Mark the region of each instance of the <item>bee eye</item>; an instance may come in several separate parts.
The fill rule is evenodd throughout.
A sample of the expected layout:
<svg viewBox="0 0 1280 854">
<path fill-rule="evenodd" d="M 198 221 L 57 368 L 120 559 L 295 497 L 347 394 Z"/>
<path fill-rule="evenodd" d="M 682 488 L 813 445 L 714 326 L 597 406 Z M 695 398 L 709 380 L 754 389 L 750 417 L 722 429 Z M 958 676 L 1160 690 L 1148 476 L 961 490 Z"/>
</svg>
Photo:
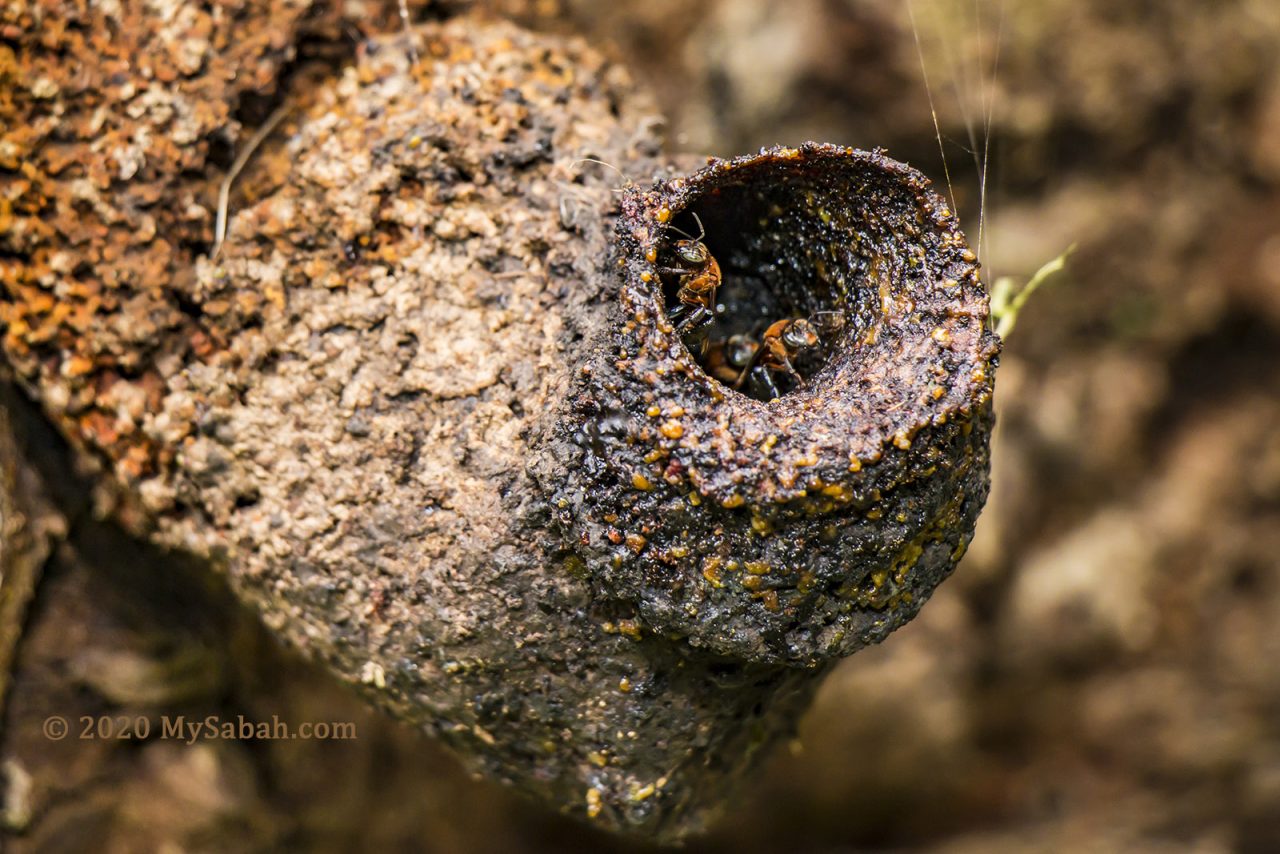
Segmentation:
<svg viewBox="0 0 1280 854">
<path fill-rule="evenodd" d="M 695 243 L 683 243 L 676 248 L 679 255 L 686 262 L 697 264 L 702 263 L 706 261 L 706 250 L 701 244 Z"/>
<path fill-rule="evenodd" d="M 809 347 L 815 345 L 818 339 L 811 325 L 805 319 L 798 319 L 787 328 L 783 335 L 783 339 L 788 346 L 795 348 Z"/>
</svg>

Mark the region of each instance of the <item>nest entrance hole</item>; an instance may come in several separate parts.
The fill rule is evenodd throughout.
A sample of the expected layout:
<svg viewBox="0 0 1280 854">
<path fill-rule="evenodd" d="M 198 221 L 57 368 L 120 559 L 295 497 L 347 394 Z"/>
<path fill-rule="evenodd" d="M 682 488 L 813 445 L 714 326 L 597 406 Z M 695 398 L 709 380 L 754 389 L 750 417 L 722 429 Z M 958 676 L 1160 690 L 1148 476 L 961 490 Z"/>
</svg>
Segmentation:
<svg viewBox="0 0 1280 854">
<path fill-rule="evenodd" d="M 806 170 L 787 171 L 773 168 L 755 170 L 698 194 L 669 224 L 659 264 L 668 271 L 676 267 L 677 242 L 699 238 L 719 265 L 721 277 L 716 293 L 712 320 L 683 329 L 682 341 L 704 370 L 722 384 L 764 401 L 822 383 L 825 371 L 854 349 L 880 317 L 877 278 L 886 256 L 884 234 L 852 188 Z M 794 375 L 765 348 L 765 333 L 778 322 L 804 320 L 821 330 L 817 343 L 787 350 Z M 665 271 L 662 276 L 664 304 L 674 320 L 685 314 L 679 295 L 683 275 Z"/>
</svg>

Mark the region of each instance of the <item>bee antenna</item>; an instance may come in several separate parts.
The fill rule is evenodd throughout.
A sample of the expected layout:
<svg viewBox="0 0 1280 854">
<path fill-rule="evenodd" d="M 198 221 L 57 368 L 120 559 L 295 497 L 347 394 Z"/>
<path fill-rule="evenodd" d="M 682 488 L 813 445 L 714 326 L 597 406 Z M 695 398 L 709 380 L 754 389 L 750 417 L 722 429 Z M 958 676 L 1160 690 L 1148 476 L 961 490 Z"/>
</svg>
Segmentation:
<svg viewBox="0 0 1280 854">
<path fill-rule="evenodd" d="M 698 237 L 694 239 L 700 243 L 705 237 L 705 228 L 700 218 L 696 212 L 691 211 L 690 213 L 698 224 L 699 225 L 700 233 Z"/>
<path fill-rule="evenodd" d="M 691 211 L 690 213 L 698 224 L 700 229 L 700 234 L 696 237 L 684 230 L 673 224 L 669 226 L 670 230 L 674 231 L 696 242 L 703 242 L 705 235 L 705 229 L 702 222 L 696 213 Z"/>
</svg>

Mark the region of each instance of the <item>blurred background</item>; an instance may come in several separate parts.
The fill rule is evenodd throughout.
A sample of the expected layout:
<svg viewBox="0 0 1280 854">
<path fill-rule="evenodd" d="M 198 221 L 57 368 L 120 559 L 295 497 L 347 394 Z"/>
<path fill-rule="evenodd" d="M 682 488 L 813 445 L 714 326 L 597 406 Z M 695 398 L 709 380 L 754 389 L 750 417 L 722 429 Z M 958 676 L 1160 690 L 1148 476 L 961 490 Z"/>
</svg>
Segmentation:
<svg viewBox="0 0 1280 854">
<path fill-rule="evenodd" d="M 1025 277 L 1075 243 L 1067 272 L 1036 295 L 1007 343 L 999 368 L 992 496 L 967 557 L 914 623 L 836 668 L 791 744 L 759 769 L 711 835 L 687 845 L 691 852 L 1002 851 L 1280 851 L 1280 5 L 1273 0 L 1006 0 L 679 0 L 488 0 L 490 10 L 541 29 L 578 33 L 626 64 L 653 88 L 674 150 L 729 156 L 770 144 L 820 140 L 886 151 L 920 168 L 954 199 L 987 277 Z M 172 662 L 178 652 L 120 648 L 118 661 L 84 663 L 60 710 L 183 709 L 299 720 L 357 720 L 358 742 L 133 743 L 93 765 L 80 744 L 63 757 L 68 795 L 43 807 L 77 816 L 21 838 L 25 850 L 77 850 L 105 840 L 115 850 L 647 851 L 555 817 L 463 772 L 433 743 L 366 710 L 355 698 L 279 650 L 246 618 L 227 647 L 200 652 L 219 661 L 217 681 L 177 697 L 95 695 L 88 672 L 136 660 Z M 85 572 L 74 549 L 64 547 L 47 577 L 53 591 L 34 620 L 19 681 L 74 671 L 78 638 L 61 627 L 86 624 L 107 633 L 136 614 L 73 612 L 110 599 L 111 574 Z M 42 716 L 15 692 L 14 737 Z M 122 564 L 144 565 L 149 557 L 116 543 Z"/>
</svg>

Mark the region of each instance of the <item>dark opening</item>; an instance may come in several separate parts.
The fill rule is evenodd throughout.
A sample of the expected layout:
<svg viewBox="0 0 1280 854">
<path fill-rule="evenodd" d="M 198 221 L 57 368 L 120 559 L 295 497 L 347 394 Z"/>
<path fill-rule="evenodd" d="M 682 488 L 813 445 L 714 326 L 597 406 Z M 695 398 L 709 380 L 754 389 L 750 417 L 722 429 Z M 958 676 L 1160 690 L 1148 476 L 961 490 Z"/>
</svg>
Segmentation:
<svg viewBox="0 0 1280 854">
<path fill-rule="evenodd" d="M 709 376 L 749 396 L 766 401 L 821 381 L 822 372 L 837 353 L 847 352 L 866 339 L 880 317 L 880 276 L 894 277 L 883 259 L 893 258 L 877 219 L 868 215 L 868 205 L 844 184 L 802 170 L 780 176 L 776 168 L 753 170 L 733 183 L 706 191 L 670 222 L 658 261 L 668 318 L 677 325 L 686 346 Z M 681 247 L 701 241 L 718 264 L 721 276 L 710 318 L 690 324 L 692 293 L 681 304 L 680 287 L 709 268 L 679 257 Z"/>
</svg>

